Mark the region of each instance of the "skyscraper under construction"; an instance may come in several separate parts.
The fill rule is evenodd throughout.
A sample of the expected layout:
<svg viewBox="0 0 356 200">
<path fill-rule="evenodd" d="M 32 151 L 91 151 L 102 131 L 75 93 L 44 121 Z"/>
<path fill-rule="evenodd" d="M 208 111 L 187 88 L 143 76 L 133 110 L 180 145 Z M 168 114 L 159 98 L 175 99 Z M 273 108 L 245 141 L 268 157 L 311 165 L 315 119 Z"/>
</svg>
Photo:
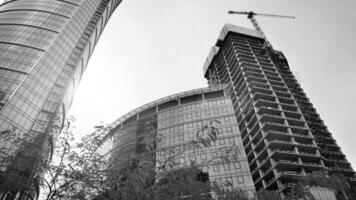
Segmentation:
<svg viewBox="0 0 356 200">
<path fill-rule="evenodd" d="M 234 109 L 237 119 L 252 176 L 256 190 L 263 189 L 279 191 L 283 196 L 298 177 L 305 176 L 316 171 L 323 171 L 331 174 L 336 173 L 344 175 L 351 183 L 355 183 L 355 173 L 350 164 L 323 122 L 290 70 L 287 60 L 281 52 L 266 48 L 265 44 L 265 37 L 257 31 L 227 24 L 223 29 L 204 66 L 204 75 L 208 80 L 210 86 L 225 84 L 229 85 Z M 334 199 L 332 191 L 318 191 L 316 188 L 313 192 L 316 196 L 318 192 L 330 199 Z"/>
<path fill-rule="evenodd" d="M 15 157 L 7 163 L 1 163 L 0 172 L 16 171 L 31 179 L 34 174 L 34 167 L 36 163 L 36 156 L 50 154 L 54 136 L 51 132 L 54 127 L 61 127 L 66 113 L 73 99 L 74 90 L 78 85 L 87 65 L 90 56 L 109 18 L 122 0 L 7 0 L 0 7 L 0 136 L 0 148 L 6 148 L 6 153 Z M 16 167 L 24 155 L 19 152 L 29 152 L 24 145 L 19 149 L 5 136 L 10 133 L 17 137 L 26 139 L 36 149 L 31 152 L 35 159 L 30 159 L 25 168 Z M 5 179 L 1 178 L 0 183 Z M 4 192 L 0 190 L 0 195 Z"/>
</svg>

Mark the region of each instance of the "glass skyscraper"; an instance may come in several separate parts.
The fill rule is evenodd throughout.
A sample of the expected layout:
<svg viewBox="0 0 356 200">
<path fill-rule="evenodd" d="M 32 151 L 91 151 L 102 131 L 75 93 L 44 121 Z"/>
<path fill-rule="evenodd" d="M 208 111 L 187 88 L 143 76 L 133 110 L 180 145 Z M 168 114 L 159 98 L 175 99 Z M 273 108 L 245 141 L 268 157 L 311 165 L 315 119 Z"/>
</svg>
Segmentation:
<svg viewBox="0 0 356 200">
<path fill-rule="evenodd" d="M 51 149 L 51 141 L 55 136 L 51 135 L 51 128 L 60 127 L 73 99 L 74 90 L 78 85 L 87 65 L 90 56 L 109 18 L 121 0 L 7 0 L 0 7 L 0 133 L 15 132 L 17 136 L 32 139 L 34 144 L 40 148 L 40 153 L 44 154 Z M 13 144 L 7 140 L 0 140 L 0 147 L 7 147 L 10 154 L 16 154 L 20 151 L 15 148 Z M 9 169 L 3 162 L 0 171 L 9 170 L 20 170 L 18 169 Z M 13 162 L 21 160 L 17 154 Z M 32 173 L 26 172 L 27 176 Z"/>
<path fill-rule="evenodd" d="M 254 30 L 228 24 L 223 28 L 217 41 L 206 61 L 204 68 L 204 75 L 208 80 L 210 86 L 225 84 L 230 88 L 233 107 L 242 139 L 244 148 L 246 152 L 249 165 L 256 190 L 263 189 L 279 191 L 283 197 L 297 179 L 316 171 L 322 171 L 331 174 L 342 174 L 347 178 L 350 184 L 355 184 L 355 173 L 330 132 L 320 117 L 290 70 L 287 60 L 281 52 L 269 52 L 264 45 L 264 37 Z M 324 188 L 312 188 L 312 193 L 319 199 L 335 199 L 335 195 Z"/>
<path fill-rule="evenodd" d="M 205 88 L 188 91 L 172 95 L 152 102 L 138 108 L 121 117 L 111 124 L 112 130 L 110 134 L 112 136 L 110 152 L 110 168 L 118 172 L 129 167 L 133 160 L 140 162 L 140 155 L 145 155 L 144 161 L 151 160 L 151 167 L 155 169 L 159 168 L 161 164 L 174 154 L 175 165 L 167 170 L 181 169 L 189 166 L 194 162 L 203 172 L 208 173 L 210 181 L 215 181 L 222 184 L 232 184 L 229 186 L 235 189 L 239 188 L 253 193 L 255 190 L 246 155 L 243 149 L 242 139 L 229 95 L 222 85 L 211 88 Z M 216 141 L 212 146 L 203 148 L 184 150 L 185 145 L 190 142 L 197 139 L 197 132 L 212 121 L 215 121 L 214 126 L 220 131 Z M 232 151 L 237 152 L 237 159 L 231 159 L 231 162 L 223 162 L 216 158 Z M 153 146 L 157 148 L 152 151 L 146 147 Z M 147 152 L 153 152 L 148 159 Z M 108 143 L 104 146 L 108 147 Z"/>
</svg>

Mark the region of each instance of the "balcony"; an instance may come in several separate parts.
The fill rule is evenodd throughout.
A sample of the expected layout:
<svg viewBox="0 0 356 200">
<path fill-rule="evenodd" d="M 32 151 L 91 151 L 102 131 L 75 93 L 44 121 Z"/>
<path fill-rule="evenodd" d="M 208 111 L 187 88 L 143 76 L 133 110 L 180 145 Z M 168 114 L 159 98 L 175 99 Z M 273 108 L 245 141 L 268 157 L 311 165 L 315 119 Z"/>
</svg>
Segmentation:
<svg viewBox="0 0 356 200">
<path fill-rule="evenodd" d="M 258 64 L 256 60 L 252 59 L 242 58 L 237 59 L 240 60 L 238 61 L 242 63 L 253 64 Z"/>
<path fill-rule="evenodd" d="M 252 88 L 256 88 L 254 87 L 258 88 L 263 89 L 268 89 L 269 91 L 270 88 L 268 84 L 262 84 L 258 82 L 256 82 L 252 81 L 248 83 L 251 89 Z"/>
<path fill-rule="evenodd" d="M 267 75 L 266 76 L 269 81 L 276 81 L 281 83 L 282 84 L 283 84 L 282 79 L 277 76 Z"/>
<path fill-rule="evenodd" d="M 268 81 L 272 84 L 271 85 L 285 88 L 286 86 L 283 82 L 277 81 L 270 81 L 272 80 Z"/>
<path fill-rule="evenodd" d="M 253 56 L 255 55 L 250 52 L 252 51 L 247 51 L 236 49 L 233 51 L 239 55 L 249 56 Z"/>
<path fill-rule="evenodd" d="M 320 163 L 308 162 L 303 162 L 303 165 L 313 166 L 318 167 L 322 167 Z"/>
<path fill-rule="evenodd" d="M 256 55 L 257 59 L 261 65 L 269 66 L 272 67 L 273 65 L 269 59 L 268 60 L 266 56 L 266 58 L 262 58 L 261 56 L 257 56 Z"/>
<path fill-rule="evenodd" d="M 265 122 L 263 127 L 262 129 L 268 132 L 270 131 L 277 132 L 288 133 L 288 127 L 286 125 L 282 124 L 267 122 Z"/>
<path fill-rule="evenodd" d="M 282 118 L 282 112 L 279 110 L 268 109 L 264 107 L 261 108 L 257 110 L 257 114 L 261 115 L 262 116 L 273 117 L 278 118 Z"/>
<path fill-rule="evenodd" d="M 248 66 L 243 66 L 242 68 L 245 73 L 248 73 L 257 74 L 257 76 L 258 78 L 260 74 L 261 75 L 263 76 L 263 73 L 261 69 Z"/>
<path fill-rule="evenodd" d="M 278 103 L 272 101 L 272 102 L 267 100 L 261 99 L 257 100 L 255 103 L 255 107 L 259 108 L 272 109 L 276 110 L 281 111 L 278 106 Z"/>
<path fill-rule="evenodd" d="M 279 97 L 291 99 L 292 97 L 292 95 L 288 93 L 281 92 L 277 92 L 276 90 L 275 94 L 276 92 L 277 97 Z"/>
<path fill-rule="evenodd" d="M 274 65 L 270 66 L 272 65 L 267 65 L 263 63 L 264 64 L 260 63 L 261 64 L 261 68 L 266 72 L 266 71 L 273 72 L 277 72 L 275 68 L 272 66 Z"/>
<path fill-rule="evenodd" d="M 248 77 L 252 78 L 265 79 L 265 76 L 263 74 L 249 71 L 245 71 L 245 77 L 250 78 Z"/>
<path fill-rule="evenodd" d="M 319 148 L 313 145 L 315 144 L 310 143 L 298 142 L 294 142 L 295 145 L 301 148 Z"/>
<path fill-rule="evenodd" d="M 263 78 L 259 78 L 248 76 L 250 77 L 246 77 L 246 80 L 249 84 L 251 82 L 255 82 L 263 84 L 267 84 L 267 81 Z"/>
<path fill-rule="evenodd" d="M 297 113 L 298 113 L 298 107 L 294 105 L 289 105 L 281 104 L 283 110 L 288 112 Z"/>
<path fill-rule="evenodd" d="M 299 150 L 299 154 L 303 156 L 310 156 L 315 157 L 319 157 L 319 155 L 315 153 L 306 152 L 300 151 Z"/>
<path fill-rule="evenodd" d="M 305 173 L 295 171 L 289 170 L 285 170 L 287 171 L 281 171 L 279 172 L 279 176 L 305 176 Z"/>
<path fill-rule="evenodd" d="M 279 97 L 278 98 L 278 99 L 280 103 L 294 106 L 296 105 L 294 100 L 289 98 Z"/>
<path fill-rule="evenodd" d="M 240 132 L 246 132 L 246 134 L 243 138 L 244 141 L 248 136 L 249 134 L 252 138 L 253 137 L 261 130 L 259 125 L 257 122 L 252 129 L 248 132 L 247 129 L 246 129 Z"/>
<path fill-rule="evenodd" d="M 265 74 L 268 76 L 272 76 L 278 78 L 280 79 L 278 80 L 281 80 L 278 73 L 277 72 L 265 71 Z"/>
<path fill-rule="evenodd" d="M 292 154 L 296 154 L 296 152 L 292 150 L 277 149 L 275 149 L 274 148 L 273 153 L 283 153 Z"/>
<path fill-rule="evenodd" d="M 250 55 L 245 54 L 247 53 L 240 54 L 242 53 L 238 54 L 237 53 L 237 57 L 240 59 L 244 59 L 253 60 L 255 61 L 255 56 L 254 58 L 253 54 L 250 53 Z"/>
<path fill-rule="evenodd" d="M 273 96 L 273 91 L 270 89 L 262 88 L 258 87 L 254 86 L 256 87 L 249 87 L 253 90 L 250 91 L 254 94 L 257 93 L 268 95 Z"/>
<path fill-rule="evenodd" d="M 305 129 L 306 127 L 306 122 L 300 119 L 287 118 L 287 121 L 289 125 L 290 126 L 292 127 Z"/>
<path fill-rule="evenodd" d="M 273 85 L 271 87 L 276 91 L 283 92 L 289 94 L 288 89 L 283 86 L 279 86 Z"/>
</svg>

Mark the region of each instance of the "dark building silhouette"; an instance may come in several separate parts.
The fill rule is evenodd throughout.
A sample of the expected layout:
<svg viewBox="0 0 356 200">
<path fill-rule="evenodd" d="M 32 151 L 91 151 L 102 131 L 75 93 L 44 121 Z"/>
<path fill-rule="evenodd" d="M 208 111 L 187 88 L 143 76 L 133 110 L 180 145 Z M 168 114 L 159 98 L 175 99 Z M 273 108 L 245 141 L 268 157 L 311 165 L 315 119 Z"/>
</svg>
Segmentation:
<svg viewBox="0 0 356 200">
<path fill-rule="evenodd" d="M 305 176 L 316 171 L 326 171 L 330 174 L 339 173 L 347 177 L 350 183 L 355 182 L 355 173 L 331 134 L 291 72 L 287 61 L 281 52 L 269 52 L 264 45 L 264 37 L 254 30 L 228 24 L 223 29 L 204 66 L 204 75 L 211 87 L 222 84 L 227 84 L 231 92 L 231 98 L 249 165 L 256 190 L 262 189 L 276 190 L 282 194 L 287 192 L 289 188 L 298 177 Z M 312 188 L 313 195 L 324 195 L 323 199 L 334 199 L 335 197 L 332 192 L 321 188 Z"/>
<path fill-rule="evenodd" d="M 39 157 L 49 160 L 53 141 L 57 135 L 52 134 L 53 129 L 60 129 L 67 111 L 71 104 L 75 89 L 78 85 L 87 65 L 90 56 L 109 18 L 121 0 L 7 0 L 0 7 L 0 130 L 1 136 L 11 133 L 25 139 L 34 145 L 25 145 L 20 148 L 14 144 L 12 140 L 0 138 L 0 147 L 7 148 L 7 153 L 15 158 L 1 163 L 0 172 L 20 171 L 26 177 L 30 179 L 34 176 Z M 21 166 L 20 161 L 31 155 L 34 162 L 25 169 L 18 169 L 14 166 Z M 28 148 L 37 148 L 37 150 L 25 150 L 24 146 Z M 29 155 L 20 152 L 37 152 Z M 0 195 L 7 193 L 0 190 Z"/>
</svg>

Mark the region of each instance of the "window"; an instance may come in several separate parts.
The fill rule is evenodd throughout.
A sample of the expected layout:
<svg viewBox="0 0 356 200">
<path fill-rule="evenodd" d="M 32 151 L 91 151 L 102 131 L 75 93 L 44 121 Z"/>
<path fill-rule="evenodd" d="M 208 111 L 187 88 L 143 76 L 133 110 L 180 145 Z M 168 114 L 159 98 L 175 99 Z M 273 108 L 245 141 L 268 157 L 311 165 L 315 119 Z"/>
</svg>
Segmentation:
<svg viewBox="0 0 356 200">
<path fill-rule="evenodd" d="M 235 145 L 236 144 L 235 141 L 234 137 L 230 137 L 232 138 L 229 138 L 229 141 L 230 145 Z"/>
<path fill-rule="evenodd" d="M 220 170 L 220 169 L 219 165 L 214 165 L 213 168 L 214 172 L 219 172 Z"/>
<path fill-rule="evenodd" d="M 184 139 L 184 134 L 180 134 L 179 137 L 179 141 L 183 141 Z"/>
<path fill-rule="evenodd" d="M 164 137 L 160 137 L 158 140 L 159 145 L 165 145 L 166 143 L 166 141 Z"/>
<path fill-rule="evenodd" d="M 211 158 L 214 159 L 218 156 L 217 155 L 216 152 L 212 152 L 211 154 Z"/>
<path fill-rule="evenodd" d="M 210 116 L 210 110 L 205 110 L 205 114 L 208 116 Z"/>
<path fill-rule="evenodd" d="M 184 119 L 183 115 L 180 115 L 179 118 L 179 122 L 183 122 L 184 120 Z"/>
<path fill-rule="evenodd" d="M 204 160 L 208 159 L 207 158 L 207 157 L 206 153 L 202 153 L 201 155 L 201 159 Z"/>
<path fill-rule="evenodd" d="M 234 186 L 233 185 L 233 181 L 232 177 L 227 177 L 226 180 L 227 185 L 230 187 Z"/>
<path fill-rule="evenodd" d="M 239 184 L 243 184 L 244 182 L 244 177 L 242 176 L 238 176 L 237 179 Z"/>
<path fill-rule="evenodd" d="M 170 137 L 170 144 L 173 144 L 174 142 L 174 136 L 172 137 Z"/>
<path fill-rule="evenodd" d="M 182 157 L 179 158 L 179 163 L 182 165 L 186 165 L 185 159 Z"/>
<path fill-rule="evenodd" d="M 241 167 L 240 162 L 236 162 L 234 163 L 235 169 L 240 169 Z"/>
<path fill-rule="evenodd" d="M 228 113 L 228 109 L 225 107 L 223 108 L 222 109 L 222 113 Z"/>
<path fill-rule="evenodd" d="M 197 113 L 196 111 L 196 115 L 199 119 L 200 118 L 202 113 L 200 112 L 202 111 L 198 111 Z"/>
<path fill-rule="evenodd" d="M 222 139 L 219 140 L 219 144 L 221 145 L 225 145 L 225 141 L 223 137 Z"/>
</svg>

